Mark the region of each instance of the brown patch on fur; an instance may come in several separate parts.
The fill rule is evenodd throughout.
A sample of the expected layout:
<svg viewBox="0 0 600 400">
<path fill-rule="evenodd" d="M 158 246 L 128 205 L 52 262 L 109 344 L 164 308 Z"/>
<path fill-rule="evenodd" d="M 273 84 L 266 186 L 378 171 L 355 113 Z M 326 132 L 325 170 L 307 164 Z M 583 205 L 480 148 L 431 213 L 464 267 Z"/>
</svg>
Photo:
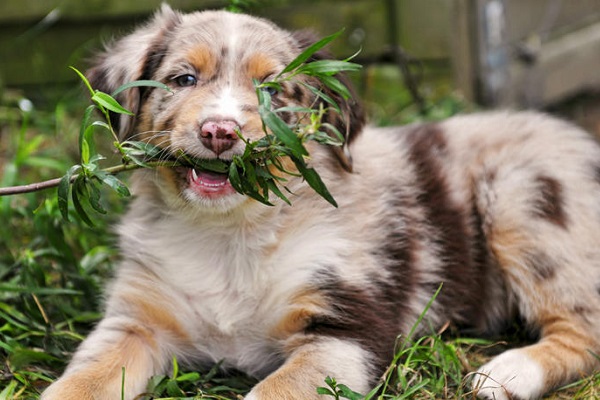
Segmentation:
<svg viewBox="0 0 600 400">
<path fill-rule="evenodd" d="M 320 370 L 315 364 L 315 357 L 320 357 L 313 351 L 301 350 L 295 354 L 282 366 L 255 387 L 253 391 L 257 398 L 262 399 L 295 400 L 299 399 L 310 400 L 317 400 L 323 397 L 316 393 L 317 386 L 322 386 L 323 380 L 327 375 L 327 371 Z"/>
<path fill-rule="evenodd" d="M 167 333 L 171 335 L 176 339 L 185 342 L 189 341 L 190 337 L 181 324 L 170 310 L 161 307 L 161 304 L 170 304 L 169 300 L 161 297 L 160 295 L 151 291 L 145 290 L 146 296 L 142 297 L 138 295 L 125 294 L 121 296 L 124 303 L 133 310 L 133 317 L 140 322 L 141 326 L 147 326 Z M 144 336 L 150 344 L 154 340 L 153 333 Z"/>
<path fill-rule="evenodd" d="M 247 74 L 250 78 L 261 80 L 266 78 L 276 72 L 278 67 L 276 63 L 269 58 L 266 54 L 259 53 L 255 53 L 249 57 L 246 64 Z"/>
<path fill-rule="evenodd" d="M 204 80 L 208 80 L 215 75 L 217 68 L 217 60 L 215 56 L 208 47 L 204 46 L 198 46 L 193 49 L 187 53 L 186 58 L 199 74 L 199 78 Z"/>
<path fill-rule="evenodd" d="M 406 295 L 401 292 L 397 292 L 395 301 L 389 302 L 388 296 L 380 296 L 381 292 L 376 287 L 368 288 L 356 287 L 340 281 L 331 276 L 326 283 L 322 283 L 318 289 L 326 298 L 329 312 L 313 316 L 305 330 L 306 334 L 330 336 L 355 342 L 374 356 L 373 364 L 374 372 L 373 378 L 379 376 L 392 359 L 395 340 L 400 328 L 400 312 L 395 307 L 401 304 Z M 389 289 L 393 288 L 395 284 L 390 284 Z"/>
<path fill-rule="evenodd" d="M 593 177 L 596 182 L 600 184 L 600 165 L 594 165 L 592 166 L 593 172 Z"/>
<path fill-rule="evenodd" d="M 556 275 L 558 267 L 557 263 L 546 254 L 541 252 L 533 252 L 535 253 L 527 254 L 524 256 L 526 264 L 537 280 L 546 280 L 554 278 Z"/>
<path fill-rule="evenodd" d="M 54 393 L 60 393 L 60 399 L 73 400 L 107 398 L 118 398 L 121 390 L 122 368 L 125 368 L 125 397 L 130 398 L 137 394 L 131 392 L 131 386 L 139 386 L 139 381 L 148 379 L 148 366 L 152 364 L 151 352 L 156 352 L 156 343 L 151 343 L 149 348 L 147 338 L 151 335 L 149 331 L 139 326 L 122 326 L 123 335 L 119 339 L 103 349 L 95 351 L 95 358 L 82 361 L 86 364 L 73 374 L 68 374 L 51 386 L 49 390 L 44 393 L 44 397 L 52 397 Z"/>
<path fill-rule="evenodd" d="M 540 318 L 542 340 L 538 343 L 530 346 L 526 349 L 529 355 L 540 364 L 546 373 L 546 382 L 549 387 L 555 387 L 577 377 L 580 374 L 585 374 L 592 371 L 596 363 L 589 351 L 598 351 L 598 344 L 586 334 L 586 328 L 568 317 L 551 314 L 547 314 Z"/>
<path fill-rule="evenodd" d="M 563 187 L 558 180 L 547 176 L 539 176 L 535 179 L 540 191 L 540 196 L 536 199 L 534 213 L 538 217 L 543 218 L 556 225 L 566 230 L 567 222 L 567 218 L 564 209 Z"/>
<path fill-rule="evenodd" d="M 290 299 L 291 309 L 270 331 L 269 336 L 279 339 L 286 339 L 296 333 L 302 332 L 309 324 L 312 318 L 318 313 L 326 309 L 327 304 L 323 297 L 318 291 L 307 289 L 296 294 Z"/>
<path fill-rule="evenodd" d="M 299 173 L 297 168 L 293 161 L 288 157 L 282 157 L 277 160 L 282 168 L 286 171 L 288 171 L 294 174 Z M 273 165 L 269 165 L 268 170 L 274 175 L 288 180 L 289 176 Z"/>
<path fill-rule="evenodd" d="M 485 269 L 488 268 L 487 243 L 482 231 L 482 218 L 475 206 L 466 208 L 452 200 L 443 167 L 448 152 L 445 132 L 436 124 L 425 124 L 416 128 L 408 134 L 407 143 L 410 147 L 410 158 L 415 168 L 419 193 L 417 203 L 424 208 L 425 218 L 433 235 L 433 242 L 436 246 L 437 258 L 444 261 L 440 282 L 430 283 L 436 286 L 431 288 L 432 295 L 441 281 L 445 283 L 436 303 L 451 306 L 442 311 L 456 322 L 478 326 L 483 318 L 482 302 L 485 297 L 486 290 Z M 475 279 L 467 284 L 462 280 L 465 275 Z"/>
</svg>

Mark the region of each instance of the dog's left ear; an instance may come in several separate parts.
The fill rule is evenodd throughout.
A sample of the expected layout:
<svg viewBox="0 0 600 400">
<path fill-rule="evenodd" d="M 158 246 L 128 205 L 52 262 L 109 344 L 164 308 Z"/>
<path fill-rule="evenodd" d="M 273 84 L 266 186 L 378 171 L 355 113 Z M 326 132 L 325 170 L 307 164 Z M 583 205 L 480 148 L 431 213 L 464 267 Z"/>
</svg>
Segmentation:
<svg viewBox="0 0 600 400">
<path fill-rule="evenodd" d="M 93 89 L 99 90 L 109 94 L 124 84 L 138 80 L 151 80 L 156 70 L 159 66 L 168 47 L 167 34 L 181 22 L 181 14 L 173 10 L 168 5 L 164 4 L 147 25 L 138 29 L 107 47 L 104 53 L 92 61 L 93 66 L 86 72 L 86 76 L 90 82 Z M 117 100 L 127 109 L 135 114 L 139 111 L 146 87 L 128 89 L 118 95 Z M 110 113 L 111 123 L 122 140 L 131 134 L 135 126 L 135 116 Z"/>
<path fill-rule="evenodd" d="M 358 100 L 354 89 L 347 75 L 343 73 L 335 74 L 335 77 L 350 90 L 351 97 L 347 99 L 335 92 L 324 86 L 321 89 L 337 103 L 342 113 L 340 113 L 330 107 L 328 112 L 324 117 L 324 122 L 331 124 L 344 136 L 345 141 L 343 146 L 330 146 L 339 162 L 345 170 L 352 173 L 352 161 L 348 145 L 361 133 L 366 121 L 365 114 L 362 105 Z M 303 51 L 318 40 L 317 36 L 311 31 L 296 31 L 292 35 L 301 51 Z M 333 57 L 328 51 L 322 50 L 315 52 L 307 62 L 333 59 Z M 327 103 L 323 105 L 327 108 Z M 316 107 L 320 106 L 317 102 Z"/>
</svg>

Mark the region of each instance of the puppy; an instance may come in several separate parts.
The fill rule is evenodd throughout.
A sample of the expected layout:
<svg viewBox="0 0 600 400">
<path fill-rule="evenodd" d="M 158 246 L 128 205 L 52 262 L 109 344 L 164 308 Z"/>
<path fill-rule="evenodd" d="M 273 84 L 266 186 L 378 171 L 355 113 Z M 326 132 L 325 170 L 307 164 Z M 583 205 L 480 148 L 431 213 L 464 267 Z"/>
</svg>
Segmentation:
<svg viewBox="0 0 600 400">
<path fill-rule="evenodd" d="M 500 112 L 456 117 L 444 122 L 386 128 L 366 127 L 360 104 L 339 98 L 342 114 L 331 111 L 324 118 L 346 136 L 344 152 L 313 143 L 308 145 L 311 162 L 340 206 L 332 207 L 297 177 L 289 177 L 292 207 L 275 198 L 269 207 L 236 192 L 225 175 L 181 167 L 138 170 L 133 178 L 136 196 L 119 228 L 122 260 L 107 294 L 105 317 L 78 349 L 64 375 L 43 393 L 44 400 L 121 399 L 122 368 L 125 372 L 124 397 L 130 400 L 144 391 L 149 376 L 168 372 L 172 358 L 197 366 L 222 363 L 262 379 L 245 399 L 318 399 L 316 390 L 328 375 L 362 393 L 374 386 L 392 358 L 397 335 L 408 333 L 440 284 L 444 283 L 418 334 L 448 322 L 484 333 L 496 332 L 518 315 L 540 339 L 534 344 L 502 353 L 475 373 L 473 388 L 482 399 L 534 399 L 597 368 L 600 341 L 600 146 L 580 129 L 541 114 Z M 244 151 L 245 143 L 235 132 L 252 141 L 264 136 L 253 81 L 273 78 L 310 43 L 259 18 L 219 11 L 207 11 L 183 15 L 164 6 L 150 23 L 111 45 L 88 75 L 94 87 L 107 92 L 136 79 L 153 79 L 167 84 L 173 92 L 152 88 L 130 89 L 119 100 L 136 115 L 113 120 L 124 137 L 150 141 L 175 154 L 180 150 L 199 158 L 228 160 Z M 272 97 L 276 106 L 318 106 L 313 94 L 298 82 L 288 82 Z M 290 125 L 299 117 L 287 116 Z"/>
</svg>

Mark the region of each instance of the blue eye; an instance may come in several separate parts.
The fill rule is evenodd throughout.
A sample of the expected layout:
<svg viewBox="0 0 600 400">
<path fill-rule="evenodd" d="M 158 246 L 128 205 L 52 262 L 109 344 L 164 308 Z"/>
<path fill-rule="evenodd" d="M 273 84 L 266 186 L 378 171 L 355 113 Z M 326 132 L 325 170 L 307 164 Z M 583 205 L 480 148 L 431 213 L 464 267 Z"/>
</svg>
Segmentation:
<svg viewBox="0 0 600 400">
<path fill-rule="evenodd" d="M 174 81 L 178 86 L 183 87 L 188 87 L 195 86 L 197 83 L 197 78 L 194 76 L 190 74 L 185 74 L 174 78 Z"/>
<path fill-rule="evenodd" d="M 279 91 L 279 90 L 277 87 L 269 85 L 264 85 L 266 86 L 261 87 L 261 90 L 267 93 L 271 96 L 275 96 Z"/>
</svg>

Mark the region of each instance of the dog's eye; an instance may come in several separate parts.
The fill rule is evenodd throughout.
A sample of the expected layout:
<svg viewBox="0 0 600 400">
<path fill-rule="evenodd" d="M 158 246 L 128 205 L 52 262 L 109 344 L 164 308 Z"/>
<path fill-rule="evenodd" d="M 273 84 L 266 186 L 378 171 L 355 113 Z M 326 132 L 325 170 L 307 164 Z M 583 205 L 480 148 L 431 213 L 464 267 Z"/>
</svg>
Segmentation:
<svg viewBox="0 0 600 400">
<path fill-rule="evenodd" d="M 194 76 L 190 74 L 185 74 L 174 78 L 174 81 L 178 86 L 183 87 L 188 87 L 195 86 L 197 83 L 197 78 Z"/>
<path fill-rule="evenodd" d="M 267 93 L 271 96 L 275 96 L 279 92 L 279 88 L 277 86 L 271 85 L 265 85 L 260 87 L 261 90 Z"/>
</svg>

